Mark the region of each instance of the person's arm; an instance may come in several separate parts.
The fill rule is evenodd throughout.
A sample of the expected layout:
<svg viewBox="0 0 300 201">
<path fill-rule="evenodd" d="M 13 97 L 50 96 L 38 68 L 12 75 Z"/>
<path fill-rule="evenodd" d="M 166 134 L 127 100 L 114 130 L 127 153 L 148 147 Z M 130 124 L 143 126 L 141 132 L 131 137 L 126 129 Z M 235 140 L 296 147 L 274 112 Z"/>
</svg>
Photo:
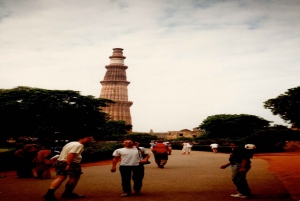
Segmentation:
<svg viewBox="0 0 300 201">
<path fill-rule="evenodd" d="M 66 170 L 70 169 L 71 168 L 70 164 L 71 165 L 73 161 L 77 154 L 75 153 L 69 153 L 67 156 L 67 162 L 66 160 L 67 164 Z"/>
<path fill-rule="evenodd" d="M 115 156 L 112 161 L 112 165 L 111 172 L 116 172 L 116 166 L 120 159 L 120 156 Z"/>
<path fill-rule="evenodd" d="M 228 168 L 226 167 L 230 166 L 230 162 L 226 164 L 221 166 L 220 168 L 223 169 Z"/>
<path fill-rule="evenodd" d="M 243 159 L 241 163 L 241 165 L 239 169 L 240 172 L 245 172 L 246 170 L 247 160 L 245 159 Z"/>
<path fill-rule="evenodd" d="M 145 154 L 144 157 L 140 162 L 140 163 L 145 164 L 148 160 L 150 157 L 150 155 L 149 154 Z"/>
<path fill-rule="evenodd" d="M 24 158 L 24 152 L 21 148 L 20 150 L 18 150 L 13 154 L 16 156 L 21 157 L 19 158 Z"/>
</svg>

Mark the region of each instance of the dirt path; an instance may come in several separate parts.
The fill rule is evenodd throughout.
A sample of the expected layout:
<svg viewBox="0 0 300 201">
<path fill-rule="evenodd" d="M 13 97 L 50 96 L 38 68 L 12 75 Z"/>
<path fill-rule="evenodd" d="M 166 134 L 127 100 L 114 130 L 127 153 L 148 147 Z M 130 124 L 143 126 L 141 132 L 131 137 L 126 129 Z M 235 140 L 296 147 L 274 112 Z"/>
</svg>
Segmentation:
<svg viewBox="0 0 300 201">
<path fill-rule="evenodd" d="M 269 162 L 269 171 L 273 172 L 282 182 L 282 183 L 291 196 L 293 200 L 298 201 L 300 200 L 300 187 L 299 189 L 300 183 L 300 152 L 285 152 L 283 153 L 273 153 L 255 154 L 254 158 L 261 159 L 265 160 Z M 81 165 L 84 167 L 103 166 L 111 164 L 111 160 L 106 160 L 108 161 L 104 161 L 89 163 L 85 163 Z M 5 172 L 0 172 L 0 176 L 4 175 L 7 177 L 15 178 L 15 171 L 7 171 Z"/>
<path fill-rule="evenodd" d="M 300 199 L 300 150 L 295 152 L 273 153 L 256 154 L 254 157 L 263 159 L 268 161 L 270 164 L 269 170 L 275 173 L 283 183 L 285 187 L 289 192 L 291 196 L 295 201 L 299 201 Z"/>
<path fill-rule="evenodd" d="M 292 198 L 296 201 L 300 201 L 300 150 L 295 152 L 273 153 L 269 153 L 257 154 L 256 153 L 254 157 L 266 160 L 270 163 L 270 167 L 269 169 L 270 171 L 275 173 L 280 179 L 285 187 L 289 192 Z M 103 165 L 106 165 L 111 164 L 111 160 L 106 160 L 108 161 L 101 161 L 99 162 L 82 164 L 83 167 Z"/>
</svg>

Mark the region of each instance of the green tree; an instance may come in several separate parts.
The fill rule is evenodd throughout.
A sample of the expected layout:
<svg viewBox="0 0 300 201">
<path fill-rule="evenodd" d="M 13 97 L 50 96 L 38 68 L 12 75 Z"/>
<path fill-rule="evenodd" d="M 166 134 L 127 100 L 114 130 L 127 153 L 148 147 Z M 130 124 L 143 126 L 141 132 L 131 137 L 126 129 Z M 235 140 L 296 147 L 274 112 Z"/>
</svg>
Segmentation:
<svg viewBox="0 0 300 201">
<path fill-rule="evenodd" d="M 252 134 L 257 130 L 262 129 L 269 126 L 270 121 L 268 121 L 262 118 L 252 115 L 242 114 L 238 115 L 236 114 L 232 115 L 228 114 L 220 114 L 218 115 L 208 116 L 201 124 L 198 128 L 205 130 L 205 134 L 207 138 L 246 138 L 246 137 L 251 135 Z"/>
<path fill-rule="evenodd" d="M 283 150 L 283 146 L 285 145 L 285 141 L 290 139 L 290 138 L 293 133 L 293 131 L 284 126 L 278 125 L 274 125 L 274 126 L 262 129 L 257 131 L 247 138 L 246 141 L 247 143 L 251 143 L 255 144 L 257 148 L 263 149 L 263 148 L 267 149 L 269 147 L 275 147 L 279 148 Z"/>
<path fill-rule="evenodd" d="M 264 102 L 264 106 L 266 109 L 270 109 L 273 114 L 275 115 L 279 115 L 285 122 L 293 124 L 297 127 L 299 128 L 300 126 L 300 85 L 299 87 L 288 89 L 288 91 L 284 93 L 273 99 L 270 99 Z"/>
<path fill-rule="evenodd" d="M 146 133 L 131 133 L 133 134 L 128 134 L 123 137 L 126 138 L 130 138 L 140 143 L 150 143 L 151 140 L 156 140 L 159 138 L 155 135 L 153 135 Z"/>
<path fill-rule="evenodd" d="M 23 87 L 19 87 L 11 89 L 0 89 L 0 116 L 2 120 L 0 126 L 2 139 L 9 137 L 29 136 L 44 137 L 56 137 L 69 139 L 73 136 L 81 132 L 89 132 L 93 133 L 98 131 L 98 128 L 102 127 L 106 122 L 107 118 L 107 114 L 101 111 L 100 107 L 105 107 L 109 103 L 113 103 L 113 101 L 105 99 L 97 99 L 92 96 L 82 96 L 78 91 L 64 90 L 49 90 L 37 88 Z"/>
<path fill-rule="evenodd" d="M 124 135 L 131 131 L 132 127 L 132 125 L 128 124 L 125 123 L 127 122 L 120 120 L 116 121 L 112 120 L 108 120 L 105 125 L 104 125 L 100 128 L 98 133 L 95 137 L 96 140 L 118 140 L 123 139 Z"/>
</svg>

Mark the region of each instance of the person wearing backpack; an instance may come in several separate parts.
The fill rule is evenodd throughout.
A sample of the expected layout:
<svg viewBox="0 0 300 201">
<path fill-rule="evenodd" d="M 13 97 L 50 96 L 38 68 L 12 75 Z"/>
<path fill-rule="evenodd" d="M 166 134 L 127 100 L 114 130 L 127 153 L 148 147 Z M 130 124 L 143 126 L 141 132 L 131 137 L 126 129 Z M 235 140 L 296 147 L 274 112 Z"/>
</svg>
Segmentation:
<svg viewBox="0 0 300 201">
<path fill-rule="evenodd" d="M 119 170 L 121 174 L 122 184 L 123 193 L 119 196 L 123 197 L 127 197 L 131 195 L 131 180 L 133 180 L 134 184 L 133 188 L 134 192 L 135 193 L 132 194 L 137 195 L 141 194 L 142 183 L 144 175 L 144 166 L 141 164 L 146 164 L 150 156 L 146 151 L 144 147 L 139 147 L 138 150 L 137 145 L 134 140 L 130 139 L 124 139 L 123 144 L 124 148 L 120 148 L 115 150 L 113 153 L 114 159 L 113 157 L 111 172 L 116 172 L 116 167 L 117 163 L 121 160 L 120 167 L 119 165 Z M 139 150 L 139 148 L 140 149 L 142 153 L 141 155 Z M 144 158 L 142 158 L 142 155 L 144 155 Z"/>
<path fill-rule="evenodd" d="M 162 140 L 158 140 L 156 144 L 154 145 L 153 145 L 152 149 L 151 149 L 154 155 L 156 164 L 157 164 L 159 168 L 164 168 L 164 167 L 166 164 L 168 159 L 168 155 L 172 154 L 171 153 L 171 150 L 168 145 L 164 144 Z"/>
</svg>

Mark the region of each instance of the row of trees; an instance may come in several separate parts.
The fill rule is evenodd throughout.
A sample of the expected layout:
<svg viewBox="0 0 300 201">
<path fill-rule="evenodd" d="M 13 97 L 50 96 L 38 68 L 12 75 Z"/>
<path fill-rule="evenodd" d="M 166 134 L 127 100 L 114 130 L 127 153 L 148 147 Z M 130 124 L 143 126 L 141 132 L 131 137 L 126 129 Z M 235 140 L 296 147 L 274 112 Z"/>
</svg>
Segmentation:
<svg viewBox="0 0 300 201">
<path fill-rule="evenodd" d="M 199 137 L 198 140 L 212 139 L 216 138 L 221 139 L 237 139 L 263 146 L 270 146 L 278 144 L 282 144 L 287 140 L 300 140 L 300 133 L 299 129 L 300 125 L 300 87 L 290 89 L 284 93 L 273 99 L 270 99 L 264 102 L 264 107 L 271 110 L 274 115 L 278 115 L 286 122 L 293 125 L 296 131 L 294 131 L 282 125 L 278 125 L 270 126 L 271 121 L 269 121 L 257 116 L 244 114 L 220 114 L 207 117 L 199 126 L 199 128 L 205 131 L 205 135 Z"/>
<path fill-rule="evenodd" d="M 101 108 L 106 106 L 114 101 L 106 99 L 99 99 L 92 96 L 82 96 L 78 91 L 64 90 L 50 90 L 26 87 L 17 87 L 12 89 L 0 89 L 0 116 L 2 120 L 0 122 L 0 140 L 5 140 L 10 137 L 17 138 L 20 136 L 31 136 L 40 138 L 61 139 L 73 139 L 78 134 L 82 132 L 88 132 L 94 135 L 96 140 L 116 140 L 121 138 L 132 129 L 132 125 L 128 125 L 123 121 L 111 121 L 106 113 L 102 112 Z M 271 122 L 260 117 L 246 114 L 218 114 L 206 118 L 201 124 L 199 128 L 205 131 L 205 135 L 200 138 L 228 138 L 232 139 L 237 138 L 252 140 L 258 140 L 264 136 L 275 139 L 279 138 L 274 135 L 280 135 L 291 136 L 291 134 L 287 134 L 287 127 L 277 125 L 270 127 Z M 294 125 L 299 128 L 300 126 L 300 87 L 290 89 L 276 98 L 264 101 L 264 107 L 271 110 L 274 115 L 280 115 L 286 122 Z M 143 136 L 139 138 L 150 138 L 154 136 Z"/>
<path fill-rule="evenodd" d="M 124 121 L 110 121 L 107 114 L 101 111 L 101 107 L 105 107 L 109 103 L 113 103 L 113 100 L 95 98 L 92 96 L 82 96 L 78 91 L 64 90 L 50 90 L 26 87 L 19 87 L 11 89 L 0 89 L 0 115 L 1 119 L 0 123 L 1 141 L 11 137 L 16 139 L 21 136 L 28 136 L 41 138 L 60 139 L 75 139 L 76 135 L 82 132 L 89 132 L 99 139 L 116 139 L 120 135 L 125 134 L 133 127 L 130 125 L 126 125 Z"/>
</svg>

